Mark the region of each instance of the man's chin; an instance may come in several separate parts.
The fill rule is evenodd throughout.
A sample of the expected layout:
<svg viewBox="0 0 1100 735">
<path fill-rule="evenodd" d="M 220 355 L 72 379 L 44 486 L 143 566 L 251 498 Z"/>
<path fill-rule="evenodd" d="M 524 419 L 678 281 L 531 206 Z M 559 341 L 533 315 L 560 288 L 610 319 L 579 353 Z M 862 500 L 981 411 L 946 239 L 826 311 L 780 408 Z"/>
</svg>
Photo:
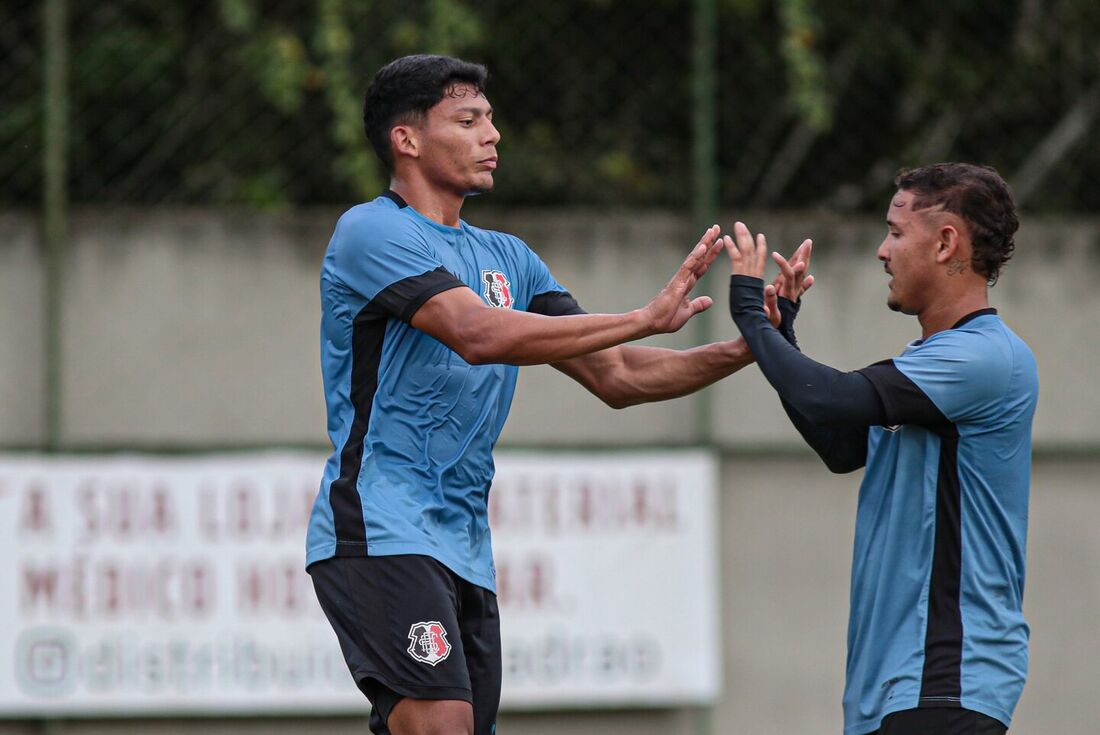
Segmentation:
<svg viewBox="0 0 1100 735">
<path fill-rule="evenodd" d="M 469 187 L 466 193 L 467 197 L 489 193 L 493 190 L 495 182 L 493 181 L 492 177 L 488 177 L 488 181 L 479 182 Z"/>
<path fill-rule="evenodd" d="M 891 296 L 887 300 L 887 305 L 890 310 L 912 316 L 915 316 L 919 314 L 919 310 L 911 307 L 907 308 L 903 303 Z"/>
</svg>

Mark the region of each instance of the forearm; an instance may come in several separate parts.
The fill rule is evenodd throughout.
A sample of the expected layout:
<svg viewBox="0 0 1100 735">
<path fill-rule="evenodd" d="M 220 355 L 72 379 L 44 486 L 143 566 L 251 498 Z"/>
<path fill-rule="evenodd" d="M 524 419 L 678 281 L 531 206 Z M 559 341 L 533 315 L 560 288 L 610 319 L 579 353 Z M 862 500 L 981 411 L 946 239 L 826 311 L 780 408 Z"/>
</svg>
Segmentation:
<svg viewBox="0 0 1100 735">
<path fill-rule="evenodd" d="M 881 401 L 870 382 L 859 373 L 844 373 L 811 360 L 796 349 L 769 323 L 763 310 L 763 285 L 760 279 L 734 275 L 731 279 L 730 296 L 731 314 L 765 376 L 783 399 L 811 423 L 821 425 L 866 426 L 884 423 L 885 416 Z"/>
<path fill-rule="evenodd" d="M 504 363 L 519 365 L 543 364 L 565 360 L 652 335 L 655 331 L 640 310 L 619 314 L 587 314 L 553 317 L 502 309 L 491 309 L 483 311 L 463 329 L 463 341 L 470 356 L 467 360 L 473 364 Z"/>
<path fill-rule="evenodd" d="M 653 334 L 658 331 L 649 311 L 641 309 L 621 314 L 583 314 L 553 317 L 522 311 L 487 307 L 477 295 L 467 288 L 454 288 L 429 298 L 410 318 L 411 326 L 425 332 L 449 347 L 471 364 L 503 363 L 520 364 L 538 364 L 565 360 Z"/>
<path fill-rule="evenodd" d="M 612 364 L 594 365 L 589 371 L 592 381 L 584 381 L 587 387 L 611 406 L 618 408 L 680 397 L 694 392 L 732 374 L 752 362 L 752 357 L 743 339 L 713 343 L 685 350 L 678 350 L 639 346 L 622 346 Z"/>
</svg>

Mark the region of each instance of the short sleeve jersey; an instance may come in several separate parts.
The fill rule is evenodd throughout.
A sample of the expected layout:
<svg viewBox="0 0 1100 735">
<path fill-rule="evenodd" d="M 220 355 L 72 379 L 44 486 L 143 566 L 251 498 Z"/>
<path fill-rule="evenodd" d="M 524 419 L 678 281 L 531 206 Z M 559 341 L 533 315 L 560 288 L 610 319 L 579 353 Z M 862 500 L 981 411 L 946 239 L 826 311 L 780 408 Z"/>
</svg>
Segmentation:
<svg viewBox="0 0 1100 735">
<path fill-rule="evenodd" d="M 470 365 L 445 345 L 410 325 L 413 315 L 429 298 L 451 288 L 472 288 L 490 307 L 556 314 L 583 312 L 535 254 L 515 236 L 469 226 L 448 227 L 426 218 L 391 193 L 351 209 L 340 218 L 325 255 L 321 272 L 321 361 L 328 415 L 328 431 L 334 450 L 326 464 L 307 533 L 307 564 L 334 556 L 418 554 L 431 556 L 471 583 L 496 590 L 486 502 L 494 472 L 492 450 L 508 415 L 518 370 L 509 364 Z"/>
<path fill-rule="evenodd" d="M 884 714 L 919 707 L 964 707 L 1009 723 L 1027 674 L 1029 629 L 1022 612 L 1031 456 L 1031 429 L 1038 393 L 1036 362 L 1029 348 L 991 309 L 978 312 L 956 326 L 910 345 L 899 358 L 860 371 L 872 382 L 884 403 L 889 424 L 906 412 L 905 402 L 932 401 L 940 414 L 934 422 L 870 428 L 867 463 L 858 501 L 852 580 L 845 698 L 845 735 L 860 735 L 876 730 Z"/>
</svg>

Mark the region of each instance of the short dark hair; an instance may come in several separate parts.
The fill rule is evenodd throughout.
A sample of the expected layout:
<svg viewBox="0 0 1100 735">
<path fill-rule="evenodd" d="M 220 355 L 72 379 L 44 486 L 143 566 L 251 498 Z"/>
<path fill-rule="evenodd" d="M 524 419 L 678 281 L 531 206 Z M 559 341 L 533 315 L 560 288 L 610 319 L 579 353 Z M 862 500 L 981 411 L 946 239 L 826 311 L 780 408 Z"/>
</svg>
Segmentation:
<svg viewBox="0 0 1100 735">
<path fill-rule="evenodd" d="M 1015 249 L 1014 235 L 1020 225 L 1015 203 L 1009 186 L 993 167 L 963 163 L 939 163 L 916 168 L 899 170 L 894 182 L 898 189 L 915 192 L 912 208 L 916 210 L 938 206 L 961 217 L 970 228 L 973 248 L 972 266 L 977 273 L 985 276 L 989 285 L 995 284 L 1005 263 L 1012 257 Z"/>
<path fill-rule="evenodd" d="M 394 161 L 390 140 L 390 132 L 395 125 L 416 122 L 443 99 L 444 95 L 456 84 L 469 84 L 483 93 L 488 74 L 484 66 L 447 56 L 419 54 L 399 58 L 388 63 L 377 72 L 365 95 L 363 117 L 365 134 L 379 157 L 389 170 L 393 171 Z"/>
</svg>

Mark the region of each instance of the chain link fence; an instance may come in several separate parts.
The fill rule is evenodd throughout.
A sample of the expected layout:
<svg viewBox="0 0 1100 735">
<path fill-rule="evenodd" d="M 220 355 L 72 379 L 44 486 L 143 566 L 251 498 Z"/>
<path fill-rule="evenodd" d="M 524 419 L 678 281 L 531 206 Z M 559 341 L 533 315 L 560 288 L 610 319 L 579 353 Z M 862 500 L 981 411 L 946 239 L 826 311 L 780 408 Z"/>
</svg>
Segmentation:
<svg viewBox="0 0 1100 735">
<path fill-rule="evenodd" d="M 373 72 L 390 57 L 422 51 L 455 54 L 490 66 L 489 92 L 503 137 L 494 203 L 545 204 L 582 203 L 681 207 L 691 204 L 706 166 L 717 183 L 714 197 L 721 205 L 876 211 L 897 167 L 936 160 L 971 160 L 997 165 L 1029 209 L 1084 213 L 1100 207 L 1100 4 L 1093 0 L 884 0 L 852 3 L 845 0 L 531 0 L 372 0 L 206 0 L 201 2 L 12 0 L 0 8 L 0 206 L 34 209 L 43 201 L 48 101 L 63 112 L 64 192 L 74 204 L 226 204 L 273 208 L 356 201 L 374 194 L 385 182 L 361 131 L 361 96 Z M 50 6 L 66 10 L 62 35 L 48 42 L 44 16 Z M 700 131 L 711 130 L 716 143 L 707 161 L 691 155 Z M 50 57 L 65 64 L 62 84 L 43 83 Z M 705 42 L 717 49 L 709 59 L 694 52 Z"/>
</svg>

